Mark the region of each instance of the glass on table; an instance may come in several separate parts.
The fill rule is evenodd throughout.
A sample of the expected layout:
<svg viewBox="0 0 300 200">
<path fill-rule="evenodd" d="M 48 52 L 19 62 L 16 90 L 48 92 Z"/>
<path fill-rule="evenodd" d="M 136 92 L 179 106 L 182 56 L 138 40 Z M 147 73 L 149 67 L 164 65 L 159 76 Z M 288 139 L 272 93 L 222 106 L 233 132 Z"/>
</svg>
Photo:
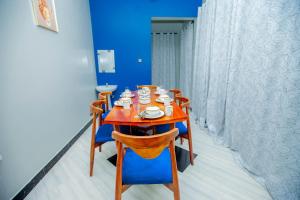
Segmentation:
<svg viewBox="0 0 300 200">
<path fill-rule="evenodd" d="M 123 101 L 123 109 L 130 109 L 131 102 L 129 101 Z"/>
<path fill-rule="evenodd" d="M 172 116 L 173 114 L 173 106 L 172 105 L 169 105 L 165 106 L 165 115 L 168 116 Z"/>
</svg>

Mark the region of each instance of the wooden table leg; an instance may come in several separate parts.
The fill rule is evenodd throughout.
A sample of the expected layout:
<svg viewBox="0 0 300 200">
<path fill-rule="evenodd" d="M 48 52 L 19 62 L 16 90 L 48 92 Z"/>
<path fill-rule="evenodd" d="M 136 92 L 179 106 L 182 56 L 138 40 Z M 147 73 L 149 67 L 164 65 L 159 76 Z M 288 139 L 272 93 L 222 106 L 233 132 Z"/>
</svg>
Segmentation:
<svg viewBox="0 0 300 200">
<path fill-rule="evenodd" d="M 170 126 L 170 130 L 174 129 L 175 127 L 175 123 L 171 123 Z"/>
<path fill-rule="evenodd" d="M 120 132 L 120 127 L 121 126 L 117 125 L 112 126 L 114 127 L 114 130 Z"/>
</svg>

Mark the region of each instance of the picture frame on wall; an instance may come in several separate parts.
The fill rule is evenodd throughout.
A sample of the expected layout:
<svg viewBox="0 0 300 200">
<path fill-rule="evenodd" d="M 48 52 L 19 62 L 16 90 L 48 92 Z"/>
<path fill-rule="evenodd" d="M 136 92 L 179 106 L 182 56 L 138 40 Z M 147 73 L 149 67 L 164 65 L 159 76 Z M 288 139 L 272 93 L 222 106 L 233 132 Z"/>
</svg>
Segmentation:
<svg viewBox="0 0 300 200">
<path fill-rule="evenodd" d="M 32 3 L 35 20 L 37 25 L 55 32 L 58 32 L 58 25 L 57 21 L 55 5 L 54 0 L 32 0 Z"/>
</svg>

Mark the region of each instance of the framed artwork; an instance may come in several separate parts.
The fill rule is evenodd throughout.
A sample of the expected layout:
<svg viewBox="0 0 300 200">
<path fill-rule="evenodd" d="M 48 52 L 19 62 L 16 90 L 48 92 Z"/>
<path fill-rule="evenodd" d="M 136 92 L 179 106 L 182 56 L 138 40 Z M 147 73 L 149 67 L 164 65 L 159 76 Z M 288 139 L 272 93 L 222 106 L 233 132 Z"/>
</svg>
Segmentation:
<svg viewBox="0 0 300 200">
<path fill-rule="evenodd" d="M 54 0 L 32 0 L 33 10 L 36 22 L 37 25 L 48 29 L 53 31 L 58 32 L 58 26 L 57 22 L 56 13 L 55 7 Z"/>
</svg>

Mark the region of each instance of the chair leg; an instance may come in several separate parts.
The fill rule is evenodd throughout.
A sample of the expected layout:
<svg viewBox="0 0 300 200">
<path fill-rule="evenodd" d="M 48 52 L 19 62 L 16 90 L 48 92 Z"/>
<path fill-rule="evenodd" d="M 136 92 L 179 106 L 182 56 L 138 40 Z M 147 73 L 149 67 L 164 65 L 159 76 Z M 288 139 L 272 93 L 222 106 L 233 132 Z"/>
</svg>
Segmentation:
<svg viewBox="0 0 300 200">
<path fill-rule="evenodd" d="M 103 151 L 102 150 L 102 145 L 100 145 L 99 148 L 99 152 Z"/>
<path fill-rule="evenodd" d="M 94 158 L 95 150 L 94 145 L 91 145 L 90 156 L 90 176 L 93 176 L 93 170 L 94 162 Z"/>
<path fill-rule="evenodd" d="M 180 200 L 179 188 L 177 186 L 174 190 L 174 200 Z"/>
<path fill-rule="evenodd" d="M 171 155 L 172 167 L 173 182 L 173 186 L 172 188 L 174 195 L 174 200 L 180 200 L 180 194 L 179 190 L 178 175 L 176 161 L 175 148 L 174 144 L 175 140 L 171 141 L 170 146 L 169 145 Z"/>
<path fill-rule="evenodd" d="M 123 149 L 122 144 L 117 141 L 116 143 L 117 147 L 117 155 L 116 172 L 116 176 L 115 193 L 115 200 L 121 200 L 123 186 L 122 185 L 122 175 L 123 155 L 123 151 L 125 151 L 125 149 Z"/>
<path fill-rule="evenodd" d="M 115 200 L 121 200 L 121 197 L 122 193 L 121 188 L 118 188 L 117 186 L 115 193 Z"/>
<path fill-rule="evenodd" d="M 188 139 L 189 147 L 189 153 L 191 165 L 194 165 L 194 160 L 193 151 L 192 142 L 191 138 Z"/>
</svg>

